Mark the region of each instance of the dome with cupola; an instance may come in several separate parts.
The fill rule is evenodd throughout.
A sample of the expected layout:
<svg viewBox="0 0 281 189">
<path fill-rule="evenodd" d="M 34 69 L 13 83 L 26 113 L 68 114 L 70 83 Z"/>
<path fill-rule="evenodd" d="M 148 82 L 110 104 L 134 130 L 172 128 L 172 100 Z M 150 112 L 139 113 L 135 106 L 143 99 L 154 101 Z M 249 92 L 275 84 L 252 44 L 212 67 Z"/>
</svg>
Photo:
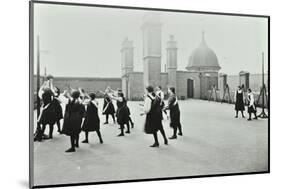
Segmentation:
<svg viewBox="0 0 281 189">
<path fill-rule="evenodd" d="M 215 53 L 207 44 L 205 40 L 204 32 L 202 32 L 202 40 L 200 44 L 191 54 L 188 61 L 188 65 L 187 65 L 186 69 L 190 71 L 195 71 L 206 70 L 219 71 L 221 68 L 219 64 L 218 59 Z"/>
</svg>

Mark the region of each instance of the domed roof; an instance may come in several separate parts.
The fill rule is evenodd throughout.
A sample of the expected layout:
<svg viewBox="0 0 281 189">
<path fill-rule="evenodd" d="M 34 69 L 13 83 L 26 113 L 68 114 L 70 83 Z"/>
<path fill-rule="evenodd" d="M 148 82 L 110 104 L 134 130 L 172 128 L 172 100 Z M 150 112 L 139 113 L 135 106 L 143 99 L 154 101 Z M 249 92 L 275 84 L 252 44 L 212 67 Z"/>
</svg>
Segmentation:
<svg viewBox="0 0 281 189">
<path fill-rule="evenodd" d="M 204 70 L 204 69 L 217 71 L 220 70 L 221 67 L 219 66 L 218 59 L 214 51 L 208 47 L 208 46 L 205 41 L 204 35 L 204 31 L 202 34 L 202 40 L 200 44 L 190 55 L 188 64 L 186 68 L 188 70 Z"/>
</svg>

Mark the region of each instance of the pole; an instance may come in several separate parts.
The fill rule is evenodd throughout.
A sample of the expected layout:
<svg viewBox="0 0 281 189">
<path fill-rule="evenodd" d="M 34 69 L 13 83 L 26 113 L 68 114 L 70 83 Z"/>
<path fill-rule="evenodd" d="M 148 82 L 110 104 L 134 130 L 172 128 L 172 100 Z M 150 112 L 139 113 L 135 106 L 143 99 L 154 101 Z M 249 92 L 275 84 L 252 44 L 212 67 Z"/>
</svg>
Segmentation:
<svg viewBox="0 0 281 189">
<path fill-rule="evenodd" d="M 47 71 L 45 66 L 44 68 L 44 79 L 46 82 L 47 75 Z"/>
<path fill-rule="evenodd" d="M 200 83 L 200 99 L 202 99 L 202 73 L 200 71 L 199 75 Z"/>
<path fill-rule="evenodd" d="M 262 111 L 264 111 L 264 54 L 262 51 L 262 100 L 261 98 L 262 102 Z"/>
<path fill-rule="evenodd" d="M 261 90 L 260 95 L 262 95 L 262 111 L 258 117 L 264 118 L 268 118 L 268 117 L 265 112 L 265 105 L 264 98 L 267 94 L 266 93 L 266 89 L 264 81 L 264 51 L 262 54 L 262 86 Z"/>
<path fill-rule="evenodd" d="M 37 98 L 37 118 L 40 114 L 40 99 L 38 95 L 39 94 L 40 84 L 40 47 L 39 36 L 37 36 L 37 94 L 36 92 Z"/>
</svg>

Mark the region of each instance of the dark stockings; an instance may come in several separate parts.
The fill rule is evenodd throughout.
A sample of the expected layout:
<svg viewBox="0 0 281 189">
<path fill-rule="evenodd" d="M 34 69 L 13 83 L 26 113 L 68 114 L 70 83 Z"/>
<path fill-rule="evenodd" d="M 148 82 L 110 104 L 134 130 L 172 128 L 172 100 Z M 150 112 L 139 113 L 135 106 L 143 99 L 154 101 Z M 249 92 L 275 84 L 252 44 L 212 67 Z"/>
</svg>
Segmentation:
<svg viewBox="0 0 281 189">
<path fill-rule="evenodd" d="M 153 133 L 154 140 L 154 144 L 149 147 L 159 147 L 158 136 L 157 135 L 157 131 Z"/>
<path fill-rule="evenodd" d="M 129 123 L 130 123 L 132 128 L 134 128 L 134 124 L 130 116 L 129 117 Z"/>
<path fill-rule="evenodd" d="M 53 137 L 53 133 L 54 125 L 49 125 L 49 138 L 52 139 Z M 46 125 L 43 125 L 42 128 L 42 134 L 44 138 L 44 134 L 46 129 Z"/>
<path fill-rule="evenodd" d="M 70 136 L 71 148 L 70 147 L 67 151 L 66 149 L 66 152 L 75 152 L 75 147 L 77 147 L 78 149 L 79 145 L 79 134 L 77 135 L 73 136 L 75 135 Z"/>
<path fill-rule="evenodd" d="M 174 127 L 173 134 L 173 136 L 169 138 L 172 139 L 176 139 L 177 137 L 177 130 L 179 130 L 178 136 L 179 135 L 183 136 L 182 135 L 182 127 L 180 123 L 179 125 Z"/>
<path fill-rule="evenodd" d="M 250 114 L 249 112 L 249 116 L 248 120 L 251 120 L 252 114 L 251 112 Z M 256 112 L 253 113 L 254 115 L 255 116 L 254 119 L 258 119 L 256 113 Z"/>
<path fill-rule="evenodd" d="M 58 131 L 61 135 L 62 130 L 61 132 L 60 121 L 59 119 L 56 123 L 57 125 Z"/>
<path fill-rule="evenodd" d="M 120 128 L 121 132 L 118 136 L 124 136 L 124 124 L 120 124 Z"/>
<path fill-rule="evenodd" d="M 89 132 L 85 132 L 85 140 L 81 142 L 84 143 L 89 143 L 89 138 L 88 140 Z M 96 132 L 99 138 L 100 143 L 103 143 L 102 137 L 100 132 L 98 129 Z"/>
<path fill-rule="evenodd" d="M 53 137 L 53 133 L 54 125 L 49 125 L 49 138 L 52 139 Z"/>
<path fill-rule="evenodd" d="M 238 117 L 238 113 L 239 111 L 237 109 L 236 111 L 236 117 L 235 115 L 236 119 Z M 242 110 L 241 109 L 240 113 L 241 111 L 242 117 L 244 117 L 244 114 Z"/>
<path fill-rule="evenodd" d="M 110 114 L 113 120 L 114 124 L 115 122 L 115 118 L 114 114 Z M 106 114 L 106 124 L 107 122 L 108 124 L 109 114 Z"/>
<path fill-rule="evenodd" d="M 103 143 L 102 137 L 100 131 L 101 130 L 97 130 L 96 132 L 99 138 L 101 144 L 102 143 Z"/>
<path fill-rule="evenodd" d="M 161 127 L 160 132 L 162 135 L 164 139 L 164 144 L 166 144 L 167 146 L 168 142 L 165 132 L 163 128 L 162 129 Z"/>
<path fill-rule="evenodd" d="M 130 127 L 129 122 L 126 123 L 127 129 L 126 133 L 130 133 Z"/>
</svg>

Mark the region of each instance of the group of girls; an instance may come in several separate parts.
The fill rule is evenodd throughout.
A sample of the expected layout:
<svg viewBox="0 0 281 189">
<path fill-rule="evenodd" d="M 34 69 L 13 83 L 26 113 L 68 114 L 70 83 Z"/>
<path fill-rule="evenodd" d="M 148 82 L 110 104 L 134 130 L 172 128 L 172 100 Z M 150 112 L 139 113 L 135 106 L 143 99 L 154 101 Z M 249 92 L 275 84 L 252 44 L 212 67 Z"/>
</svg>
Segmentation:
<svg viewBox="0 0 281 189">
<path fill-rule="evenodd" d="M 83 90 L 79 89 L 80 90 L 74 90 L 70 93 L 66 91 L 59 98 L 61 102 L 66 104 L 63 125 L 62 133 L 66 135 L 70 136 L 70 140 L 71 146 L 66 152 L 75 152 L 75 148 L 79 148 L 79 135 L 81 131 L 85 131 L 85 138 L 81 143 L 89 143 L 89 132 L 96 132 L 100 142 L 102 145 L 103 141 L 102 136 L 100 130 L 100 120 L 98 114 L 98 104 L 95 93 L 86 94 Z"/>
<path fill-rule="evenodd" d="M 81 143 L 89 143 L 89 132 L 96 132 L 100 142 L 103 143 L 102 136 L 100 130 L 100 121 L 98 111 L 98 102 L 95 93 L 90 93 L 88 94 L 82 89 L 65 91 L 61 94 L 58 88 L 53 85 L 53 76 L 48 76 L 39 91 L 38 95 L 42 101 L 42 105 L 40 111 L 37 121 L 37 130 L 33 139 L 39 141 L 43 139 L 53 139 L 53 129 L 55 124 L 57 124 L 59 133 L 64 134 L 70 137 L 71 147 L 65 152 L 76 152 L 75 148 L 79 148 L 79 136 L 82 130 L 85 132 L 85 138 Z M 102 114 L 106 115 L 106 122 L 103 124 L 108 124 L 108 118 L 110 114 L 115 124 L 115 109 L 112 100 L 116 100 L 117 110 L 116 112 L 117 122 L 120 126 L 121 132 L 118 136 L 124 136 L 124 129 L 126 124 L 127 128 L 125 133 L 129 134 L 131 126 L 133 128 L 134 124 L 130 116 L 130 111 L 127 105 L 127 102 L 121 90 L 115 91 L 109 87 L 103 92 L 104 96 L 104 105 Z M 49 125 L 49 134 L 48 136 L 44 134 L 47 125 Z M 65 110 L 64 117 L 62 110 L 61 103 L 65 104 Z M 60 120 L 63 119 L 63 126 L 61 130 L 60 126 Z"/>
<path fill-rule="evenodd" d="M 254 119 L 258 119 L 257 115 L 257 111 L 255 102 L 255 98 L 253 93 L 251 89 L 249 87 L 247 90 L 246 101 L 245 98 L 244 91 L 244 87 L 242 86 L 238 86 L 237 90 L 235 93 L 234 100 L 235 98 L 235 109 L 236 113 L 235 118 L 238 118 L 238 112 L 240 111 L 243 118 L 245 117 L 244 114 L 245 109 L 245 105 L 244 101 L 245 101 L 247 102 L 249 118 L 248 117 L 248 121 L 251 121 L 252 119 L 252 113 L 254 116 L 253 120 Z"/>
<path fill-rule="evenodd" d="M 168 104 L 169 105 L 165 106 L 164 99 L 164 94 L 161 89 L 161 86 L 156 87 L 156 92 L 152 86 L 148 86 L 146 89 L 146 93 L 144 97 L 143 113 L 140 115 L 146 115 L 144 130 L 146 134 L 152 134 L 154 138 L 154 143 L 149 147 L 159 147 L 158 135 L 157 134 L 159 130 L 164 140 L 164 144 L 168 146 L 168 140 L 165 133 L 162 122 L 163 118 L 163 113 L 167 114 L 166 110 L 170 110 L 170 127 L 174 129 L 173 135 L 168 139 L 177 139 L 177 132 L 179 130 L 178 135 L 183 136 L 180 120 L 180 111 L 174 87 L 170 87 L 168 90 L 169 95 Z"/>
<path fill-rule="evenodd" d="M 98 114 L 98 104 L 95 98 L 95 93 L 86 94 L 82 89 L 77 90 L 65 91 L 61 95 L 58 88 L 53 86 L 53 76 L 48 76 L 43 84 L 39 90 L 38 96 L 42 100 L 42 104 L 39 115 L 37 121 L 37 129 L 33 140 L 41 141 L 43 139 L 53 139 L 53 132 L 54 124 L 57 124 L 59 133 L 64 134 L 70 137 L 71 147 L 65 152 L 74 152 L 75 148 L 79 148 L 79 135 L 83 130 L 85 133 L 85 140 L 82 141 L 82 143 L 88 143 L 89 141 L 88 136 L 89 132 L 95 131 L 99 138 L 100 143 L 103 143 L 102 137 L 100 131 L 100 120 Z M 45 135 L 44 133 L 47 125 L 49 125 L 49 135 Z M 65 103 L 65 112 L 63 117 L 63 113 L 61 103 Z M 61 130 L 60 123 L 61 118 L 63 121 L 63 126 Z"/>
<path fill-rule="evenodd" d="M 100 93 L 104 94 L 104 107 L 103 112 L 106 116 L 106 120 L 105 124 L 108 124 L 108 119 L 109 115 L 111 115 L 113 119 L 114 123 L 115 121 L 114 114 L 115 110 L 114 109 L 114 105 L 112 104 L 112 100 L 116 100 L 116 104 L 117 108 L 116 112 L 117 122 L 120 126 L 120 130 L 121 132 L 116 136 L 125 136 L 125 133 L 130 135 L 130 128 L 134 128 L 134 124 L 130 116 L 130 110 L 128 106 L 127 105 L 127 101 L 123 93 L 120 89 L 116 91 L 113 90 L 109 87 L 108 86 L 104 92 L 100 91 Z M 125 132 L 125 124 L 127 129 Z"/>
</svg>

